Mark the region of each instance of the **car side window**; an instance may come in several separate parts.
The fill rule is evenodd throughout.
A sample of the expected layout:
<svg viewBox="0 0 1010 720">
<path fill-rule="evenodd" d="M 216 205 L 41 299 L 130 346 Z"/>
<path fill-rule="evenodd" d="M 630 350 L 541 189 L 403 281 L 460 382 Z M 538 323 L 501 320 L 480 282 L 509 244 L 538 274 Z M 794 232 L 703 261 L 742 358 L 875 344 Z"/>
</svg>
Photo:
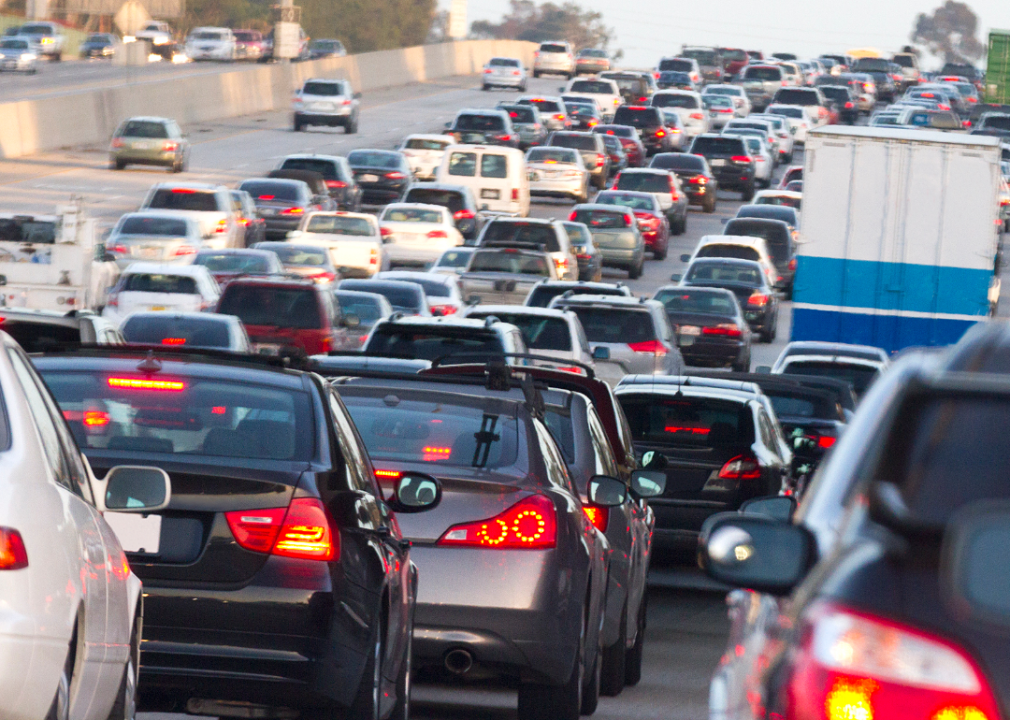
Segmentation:
<svg viewBox="0 0 1010 720">
<path fill-rule="evenodd" d="M 758 426 L 761 439 L 764 446 L 769 449 L 778 450 L 778 445 L 774 438 L 774 434 L 771 430 L 771 426 L 766 414 L 763 409 L 758 409 Z"/>
<path fill-rule="evenodd" d="M 619 479 L 619 473 L 612 449 L 604 431 L 600 420 L 594 408 L 590 405 L 587 412 L 587 421 L 596 460 L 596 473 Z"/>
<path fill-rule="evenodd" d="M 533 419 L 533 424 L 536 432 L 538 443 L 545 466 L 547 470 L 548 479 L 552 484 L 569 492 L 573 495 L 578 496 L 572 482 L 565 463 L 550 432 L 540 420 Z"/>
<path fill-rule="evenodd" d="M 371 464 L 366 452 L 354 428 L 349 419 L 348 413 L 336 393 L 331 390 L 328 394 L 329 403 L 338 441 L 346 469 L 349 485 L 355 489 L 372 494 L 379 499 L 383 498 L 371 470 Z"/>
<path fill-rule="evenodd" d="M 507 159 L 504 155 L 492 154 L 488 153 L 481 156 L 481 176 L 486 178 L 503 179 L 508 177 L 507 168 Z"/>
</svg>

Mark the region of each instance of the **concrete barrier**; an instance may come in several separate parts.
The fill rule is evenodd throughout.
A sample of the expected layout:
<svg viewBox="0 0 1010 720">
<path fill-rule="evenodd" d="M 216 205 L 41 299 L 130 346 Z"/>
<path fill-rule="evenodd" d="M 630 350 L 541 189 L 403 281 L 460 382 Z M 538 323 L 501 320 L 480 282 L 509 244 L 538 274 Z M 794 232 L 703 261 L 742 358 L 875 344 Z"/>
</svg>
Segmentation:
<svg viewBox="0 0 1010 720">
<path fill-rule="evenodd" d="M 190 124 L 288 108 L 294 91 L 308 78 L 325 77 L 348 79 L 356 90 L 364 92 L 479 72 L 490 57 L 501 56 L 519 57 L 531 68 L 535 43 L 490 40 L 456 42 L 384 51 L 299 63 L 243 66 L 221 72 L 151 80 L 0 104 L 0 158 L 15 158 L 58 149 L 108 142 L 121 120 L 138 115 L 174 117 L 184 128 Z"/>
</svg>

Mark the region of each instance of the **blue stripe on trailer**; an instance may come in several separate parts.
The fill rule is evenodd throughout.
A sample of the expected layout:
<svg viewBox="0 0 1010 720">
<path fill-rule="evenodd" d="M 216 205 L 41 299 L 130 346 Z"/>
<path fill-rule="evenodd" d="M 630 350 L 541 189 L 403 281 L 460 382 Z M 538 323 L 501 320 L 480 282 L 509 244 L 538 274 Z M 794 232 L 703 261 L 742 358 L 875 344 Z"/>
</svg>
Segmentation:
<svg viewBox="0 0 1010 720">
<path fill-rule="evenodd" d="M 797 259 L 793 298 L 795 302 L 840 307 L 961 315 L 987 315 L 989 310 L 988 292 L 992 275 L 991 270 L 955 267 L 852 260 L 801 255 Z"/>
<path fill-rule="evenodd" d="M 955 318 L 871 314 L 839 310 L 822 310 L 805 307 L 793 307 L 791 340 L 840 342 L 875 346 L 891 352 L 910 346 L 945 346 L 958 342 L 962 336 L 977 321 Z M 986 317 L 979 317 L 978 322 L 985 321 Z"/>
</svg>

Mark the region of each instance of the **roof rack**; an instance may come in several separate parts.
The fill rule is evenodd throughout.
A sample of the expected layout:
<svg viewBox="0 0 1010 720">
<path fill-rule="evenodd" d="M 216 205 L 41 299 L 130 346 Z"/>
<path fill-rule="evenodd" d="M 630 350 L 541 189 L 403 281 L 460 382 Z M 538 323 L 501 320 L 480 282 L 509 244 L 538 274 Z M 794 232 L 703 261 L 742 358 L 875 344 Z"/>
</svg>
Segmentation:
<svg viewBox="0 0 1010 720">
<path fill-rule="evenodd" d="M 485 358 L 489 355 L 502 359 L 515 358 L 568 368 L 575 367 L 581 370 L 590 379 L 595 379 L 595 370 L 590 366 L 575 360 L 561 359 L 555 357 L 531 353 L 497 353 L 491 351 L 478 353 L 451 353 L 435 358 L 430 365 L 432 369 L 446 365 L 445 361 L 449 359 L 474 358 L 472 359 Z M 521 372 L 525 366 L 520 366 L 511 365 L 512 372 Z M 539 365 L 533 365 L 530 367 L 542 367 Z M 466 363 L 470 364 L 480 364 L 478 363 Z"/>
</svg>

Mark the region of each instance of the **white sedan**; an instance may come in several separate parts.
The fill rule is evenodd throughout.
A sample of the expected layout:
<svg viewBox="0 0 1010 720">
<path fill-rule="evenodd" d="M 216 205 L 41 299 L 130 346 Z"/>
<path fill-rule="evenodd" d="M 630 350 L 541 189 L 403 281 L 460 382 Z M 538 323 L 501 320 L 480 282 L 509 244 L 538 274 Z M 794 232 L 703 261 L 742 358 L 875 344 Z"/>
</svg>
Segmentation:
<svg viewBox="0 0 1010 720">
<path fill-rule="evenodd" d="M 110 469 L 103 480 L 97 481 L 74 440 L 74 434 L 26 356 L 10 337 L 0 332 L 0 384 L 4 413 L 0 413 L 0 557 L 0 712 L 5 720 L 132 718 L 136 700 L 143 611 L 141 582 L 131 569 L 113 524 L 126 542 L 142 541 L 146 519 L 138 515 L 167 507 L 171 492 L 167 474 L 158 468 L 118 467 Z M 109 419 L 104 410 L 96 407 L 68 421 L 83 433 Z"/>
<path fill-rule="evenodd" d="M 385 207 L 379 218 L 380 229 L 390 266 L 399 265 L 427 266 L 435 262 L 446 249 L 463 245 L 464 239 L 455 225 L 454 217 L 447 208 L 434 205 L 403 203 L 393 203 Z"/>
<path fill-rule="evenodd" d="M 733 102 L 736 117 L 741 118 L 745 117 L 751 113 L 751 103 L 743 87 L 737 85 L 723 84 L 707 85 L 702 92 L 702 97 L 714 95 L 721 95 L 730 97 Z"/>
</svg>

